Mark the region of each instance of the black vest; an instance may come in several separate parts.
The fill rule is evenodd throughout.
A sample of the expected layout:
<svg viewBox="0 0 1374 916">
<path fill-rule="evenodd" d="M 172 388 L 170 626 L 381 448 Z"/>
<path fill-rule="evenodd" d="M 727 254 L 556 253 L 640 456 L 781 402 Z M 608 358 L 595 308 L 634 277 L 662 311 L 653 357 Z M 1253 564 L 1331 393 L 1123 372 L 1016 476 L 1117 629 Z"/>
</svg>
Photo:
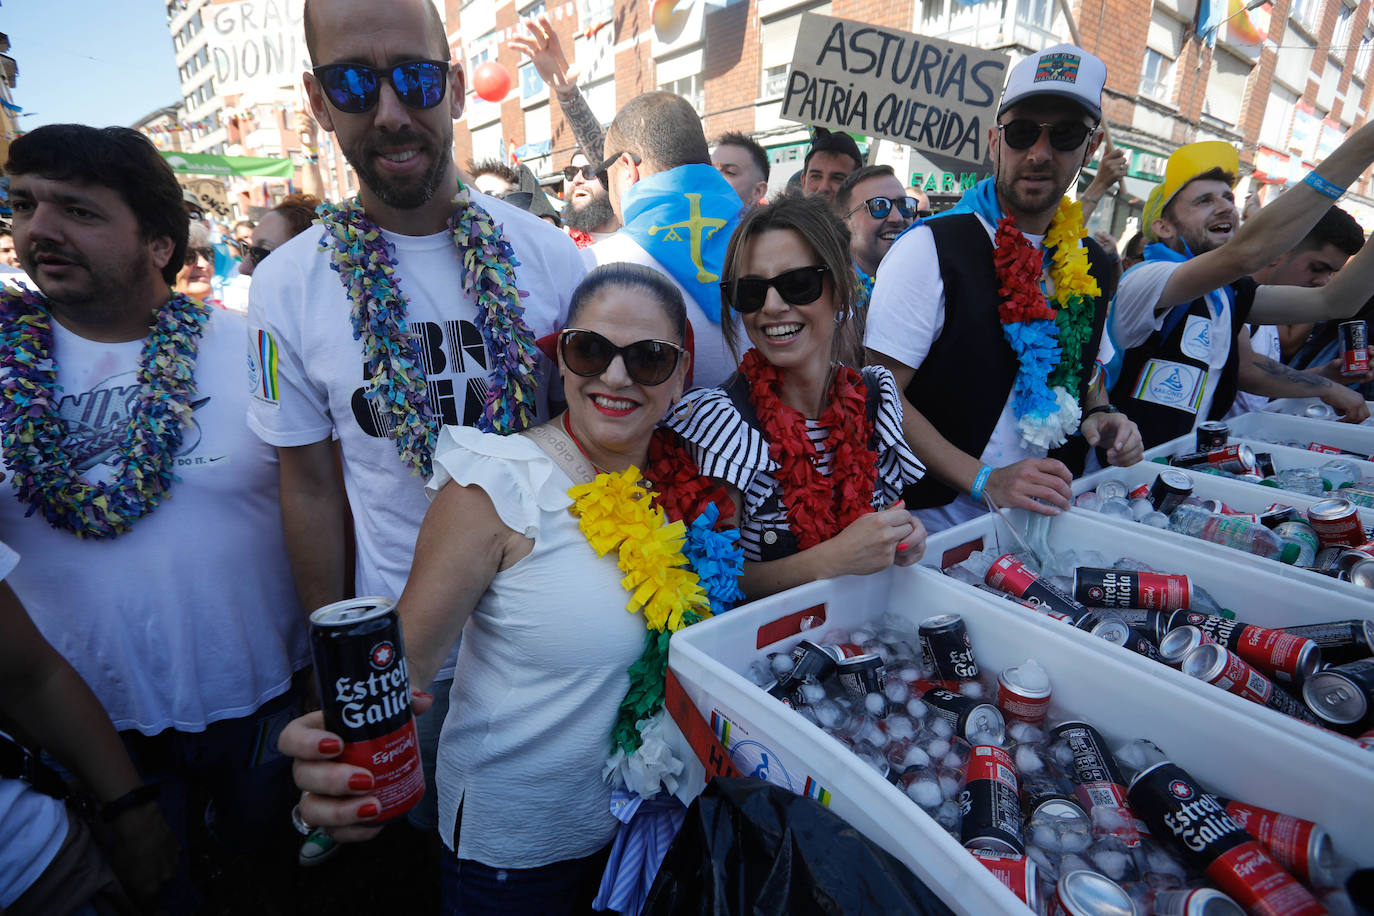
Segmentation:
<svg viewBox="0 0 1374 916">
<path fill-rule="evenodd" d="M 976 457 L 984 451 L 1013 387 L 1020 361 L 1004 336 L 998 309 L 1002 301 L 993 260 L 994 246 L 978 216 L 960 213 L 927 221 L 934 238 L 945 301 L 943 329 L 905 390 L 906 398 L 944 437 L 961 450 Z M 1091 272 L 1102 292 L 1093 302 L 1092 330 L 1080 356 L 1078 401 L 1085 398 L 1106 319 L 1107 308 L 1115 291 L 1116 268 L 1093 239 L 1084 238 Z M 929 473 L 903 493 L 908 509 L 944 506 L 959 494 Z M 1082 472 L 1088 446 L 1078 436 L 1048 454 L 1064 462 L 1076 477 Z"/>
<path fill-rule="evenodd" d="M 1146 449 L 1188 433 L 1194 426 L 1196 413 L 1160 402 L 1175 397 L 1185 404 L 1189 401 L 1186 374 L 1160 363 L 1151 364 L 1152 358 L 1208 371 L 1208 361 L 1185 354 L 1181 346 L 1191 316 L 1210 321 L 1211 313 L 1205 296 L 1167 314 L 1164 325 L 1139 346 L 1125 352 L 1120 377 L 1111 392 L 1111 402 L 1137 423 Z M 1219 420 L 1232 406 L 1238 387 L 1238 353 L 1233 341 L 1247 320 L 1258 284 L 1246 276 L 1230 285 L 1235 293 L 1231 314 L 1231 333 L 1228 339 L 1228 355 L 1212 399 L 1206 419 Z M 1135 396 L 1150 390 L 1156 391 L 1156 400 L 1147 400 Z"/>
<path fill-rule="evenodd" d="M 735 372 L 725 383 L 723 387 L 742 420 L 751 427 L 761 431 L 762 425 L 750 397 L 750 382 L 741 372 Z M 760 543 L 760 555 L 763 562 L 785 558 L 801 551 L 796 538 L 785 524 L 780 528 L 764 530 Z M 861 371 L 861 383 L 865 390 L 866 410 L 868 421 L 874 428 L 868 447 L 872 451 L 876 451 L 877 445 L 876 421 L 881 399 L 881 387 L 874 374 L 868 368 Z M 765 506 L 774 506 L 781 503 L 781 492 L 779 487 L 763 501 Z M 769 533 L 775 536 L 770 544 L 768 537 Z"/>
</svg>

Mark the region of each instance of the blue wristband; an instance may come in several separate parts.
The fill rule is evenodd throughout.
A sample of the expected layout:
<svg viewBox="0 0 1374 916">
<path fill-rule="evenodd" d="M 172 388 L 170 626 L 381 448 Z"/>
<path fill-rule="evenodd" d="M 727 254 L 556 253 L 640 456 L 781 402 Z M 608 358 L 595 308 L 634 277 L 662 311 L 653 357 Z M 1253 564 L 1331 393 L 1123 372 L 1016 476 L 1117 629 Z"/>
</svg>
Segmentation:
<svg viewBox="0 0 1374 916">
<path fill-rule="evenodd" d="M 1347 189 L 1338 186 L 1330 182 L 1314 171 L 1309 171 L 1303 179 L 1303 183 L 1333 200 L 1339 200 Z"/>
<path fill-rule="evenodd" d="M 983 465 L 976 477 L 970 492 L 972 499 L 977 502 L 982 502 L 984 493 L 984 489 L 993 469 L 990 465 Z"/>
</svg>

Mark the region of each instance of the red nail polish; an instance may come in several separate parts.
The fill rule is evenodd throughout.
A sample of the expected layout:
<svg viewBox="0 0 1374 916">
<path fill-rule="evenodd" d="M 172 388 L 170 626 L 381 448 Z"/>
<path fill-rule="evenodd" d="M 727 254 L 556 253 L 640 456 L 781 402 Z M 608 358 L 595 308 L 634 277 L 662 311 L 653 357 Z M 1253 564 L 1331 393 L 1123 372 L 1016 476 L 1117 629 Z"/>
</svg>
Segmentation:
<svg viewBox="0 0 1374 916">
<path fill-rule="evenodd" d="M 342 748 L 342 743 L 340 739 L 332 738 L 321 739 L 318 745 L 318 750 L 320 754 L 332 755 L 341 752 Z"/>
<path fill-rule="evenodd" d="M 412 697 L 417 698 L 433 699 L 433 695 L 425 691 L 417 690 L 412 690 Z"/>
<path fill-rule="evenodd" d="M 906 551 L 909 547 L 909 545 L 905 543 L 900 543 L 902 544 L 897 545 L 897 551 L 900 552 Z"/>
<path fill-rule="evenodd" d="M 357 811 L 356 815 L 359 819 L 366 820 L 374 818 L 380 813 L 377 804 L 369 802 L 361 806 Z"/>
<path fill-rule="evenodd" d="M 360 791 L 370 789 L 373 784 L 373 778 L 371 774 L 367 773 L 355 773 L 349 777 L 348 785 L 351 790 Z"/>
</svg>

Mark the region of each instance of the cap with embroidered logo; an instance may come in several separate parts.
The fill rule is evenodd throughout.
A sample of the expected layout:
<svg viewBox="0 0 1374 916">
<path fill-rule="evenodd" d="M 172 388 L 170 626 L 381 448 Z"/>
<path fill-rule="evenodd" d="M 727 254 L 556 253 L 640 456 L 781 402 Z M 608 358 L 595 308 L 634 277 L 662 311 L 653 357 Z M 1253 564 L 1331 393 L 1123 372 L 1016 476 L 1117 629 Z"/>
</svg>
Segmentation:
<svg viewBox="0 0 1374 916">
<path fill-rule="evenodd" d="M 999 116 L 1013 106 L 1026 99 L 1039 96 L 1050 96 L 1068 99 L 1080 105 L 1096 120 L 1101 120 L 1101 98 L 1106 76 L 1106 65 L 1101 59 L 1077 46 L 1069 44 L 1058 44 L 1024 58 L 1011 68 L 998 110 Z"/>
</svg>

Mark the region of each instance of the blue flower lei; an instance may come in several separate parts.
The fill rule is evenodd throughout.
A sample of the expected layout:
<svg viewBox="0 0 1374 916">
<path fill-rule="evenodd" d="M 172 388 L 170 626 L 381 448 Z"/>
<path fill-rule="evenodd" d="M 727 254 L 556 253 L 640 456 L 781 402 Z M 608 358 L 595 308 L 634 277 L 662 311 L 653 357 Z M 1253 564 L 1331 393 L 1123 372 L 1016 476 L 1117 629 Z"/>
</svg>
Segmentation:
<svg viewBox="0 0 1374 916">
<path fill-rule="evenodd" d="M 133 522 L 153 511 L 168 495 L 172 483 L 178 479 L 172 470 L 185 428 L 190 422 L 198 344 L 213 309 L 182 294 L 174 294 L 159 309 L 142 349 L 137 377 L 138 388 L 117 453 L 113 480 L 93 485 L 79 474 L 64 449 L 69 429 L 56 408 L 57 368 L 52 358 L 53 330 L 45 298 L 38 292 L 7 290 L 0 294 L 0 366 L 6 373 L 0 384 L 0 440 L 19 500 L 29 505 L 29 516 L 39 509 L 52 527 L 71 532 L 79 538 L 111 539 L 130 530 Z"/>
<path fill-rule="evenodd" d="M 414 473 L 430 476 L 439 423 L 429 401 L 427 382 L 417 345 L 406 328 L 407 299 L 400 291 L 393 246 L 366 215 L 358 197 L 339 204 L 322 204 L 316 211 L 326 234 L 320 248 L 330 250 L 332 268 L 338 273 L 352 304 L 351 321 L 354 339 L 362 341 L 366 375 L 365 397 L 381 402 L 383 415 L 390 418 L 398 452 Z M 525 320 L 515 280 L 516 256 L 504 233 L 485 210 L 472 200 L 460 182 L 448 228 L 461 260 L 463 290 L 474 298 L 481 335 L 492 360 L 483 412 L 475 425 L 483 431 L 510 434 L 534 424 L 538 384 L 536 339 Z"/>
</svg>

